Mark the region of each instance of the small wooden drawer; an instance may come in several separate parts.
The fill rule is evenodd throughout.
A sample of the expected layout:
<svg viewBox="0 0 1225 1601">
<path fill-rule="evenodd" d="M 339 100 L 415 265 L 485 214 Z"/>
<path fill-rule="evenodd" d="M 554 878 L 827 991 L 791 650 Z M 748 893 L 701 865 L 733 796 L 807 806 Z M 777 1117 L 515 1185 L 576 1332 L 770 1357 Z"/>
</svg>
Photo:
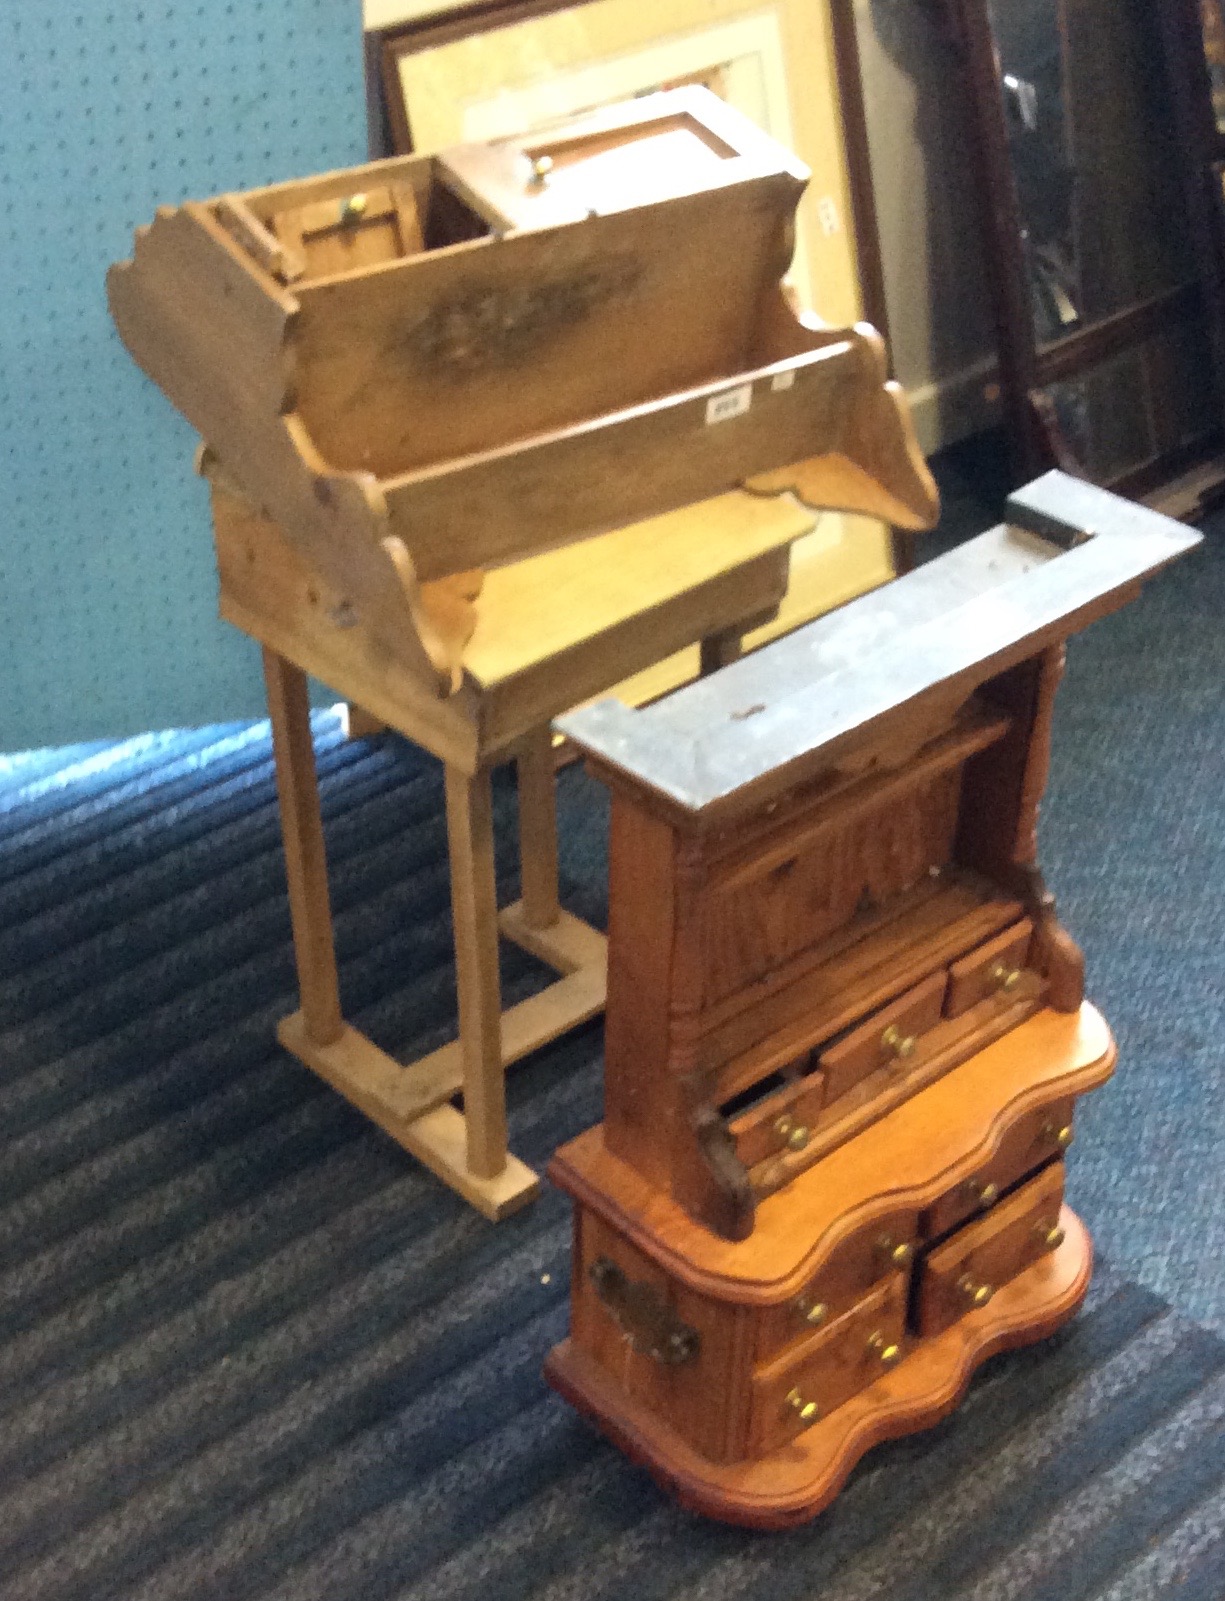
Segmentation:
<svg viewBox="0 0 1225 1601">
<path fill-rule="evenodd" d="M 956 1018 L 983 1000 L 995 995 L 1008 996 L 1016 985 L 1026 964 L 1034 928 L 1029 919 L 1024 919 L 950 966 L 944 1011 L 947 1017 Z"/>
<path fill-rule="evenodd" d="M 787 1301 L 760 1310 L 755 1360 L 764 1363 L 818 1331 L 828 1328 L 864 1298 L 886 1285 L 906 1285 L 915 1252 L 917 1214 L 913 1209 L 888 1215 L 858 1229 L 836 1247 L 805 1286 Z"/>
<path fill-rule="evenodd" d="M 749 1457 L 761 1456 L 785 1444 L 889 1371 L 903 1357 L 905 1336 L 906 1285 L 901 1275 L 897 1276 L 809 1340 L 798 1351 L 758 1371 L 753 1378 L 748 1447 Z"/>
<path fill-rule="evenodd" d="M 1004 1194 L 1053 1157 L 1060 1155 L 1071 1144 L 1074 1100 L 1070 1097 L 1022 1116 L 1007 1129 L 996 1152 L 967 1179 L 951 1188 L 923 1213 L 920 1220 L 920 1236 L 926 1240 L 934 1240 L 974 1215 L 989 1211 Z"/>
<path fill-rule="evenodd" d="M 818 1064 L 825 1077 L 825 1102 L 829 1106 L 878 1069 L 891 1065 L 904 1066 L 915 1051 L 920 1036 L 941 1020 L 947 977 L 942 970 L 911 989 L 819 1054 Z"/>
<path fill-rule="evenodd" d="M 740 1160 L 746 1168 L 784 1152 L 801 1152 L 808 1143 L 809 1132 L 822 1107 L 824 1095 L 823 1073 L 814 1071 L 785 1085 L 732 1119 L 730 1126 Z"/>
<path fill-rule="evenodd" d="M 964 1316 L 986 1307 L 995 1291 L 1061 1242 L 1059 1222 L 1064 1180 L 1063 1162 L 1054 1162 L 985 1216 L 965 1225 L 922 1259 L 917 1269 L 916 1332 L 925 1337 L 937 1335 Z"/>
</svg>

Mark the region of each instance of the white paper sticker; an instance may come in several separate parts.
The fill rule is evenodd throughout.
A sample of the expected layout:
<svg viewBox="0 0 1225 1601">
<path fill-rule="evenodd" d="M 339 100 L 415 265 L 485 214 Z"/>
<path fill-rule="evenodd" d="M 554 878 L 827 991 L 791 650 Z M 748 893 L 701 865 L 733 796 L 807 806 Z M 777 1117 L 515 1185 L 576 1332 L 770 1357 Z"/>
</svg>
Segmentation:
<svg viewBox="0 0 1225 1601">
<path fill-rule="evenodd" d="M 725 421 L 741 416 L 749 410 L 752 402 L 752 383 L 746 383 L 712 397 L 707 400 L 705 419 L 707 425 Z"/>
<path fill-rule="evenodd" d="M 795 383 L 795 372 L 792 368 L 774 375 L 771 381 L 771 388 L 774 392 L 789 390 Z"/>
</svg>

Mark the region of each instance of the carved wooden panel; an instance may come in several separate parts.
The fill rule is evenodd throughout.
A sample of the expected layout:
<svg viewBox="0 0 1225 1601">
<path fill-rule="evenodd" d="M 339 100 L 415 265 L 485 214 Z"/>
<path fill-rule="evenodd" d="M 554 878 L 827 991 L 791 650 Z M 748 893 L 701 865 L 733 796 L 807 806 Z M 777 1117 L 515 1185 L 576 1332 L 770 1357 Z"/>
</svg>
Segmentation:
<svg viewBox="0 0 1225 1601">
<path fill-rule="evenodd" d="M 772 857 L 767 868 L 756 878 L 740 875 L 711 894 L 702 905 L 706 1005 L 711 1005 L 769 974 L 849 921 L 860 910 L 886 900 L 949 861 L 956 824 L 961 772 L 957 769 L 932 777 L 900 799 L 892 791 L 886 804 L 866 804 L 855 816 L 821 833 L 781 862 Z"/>
</svg>

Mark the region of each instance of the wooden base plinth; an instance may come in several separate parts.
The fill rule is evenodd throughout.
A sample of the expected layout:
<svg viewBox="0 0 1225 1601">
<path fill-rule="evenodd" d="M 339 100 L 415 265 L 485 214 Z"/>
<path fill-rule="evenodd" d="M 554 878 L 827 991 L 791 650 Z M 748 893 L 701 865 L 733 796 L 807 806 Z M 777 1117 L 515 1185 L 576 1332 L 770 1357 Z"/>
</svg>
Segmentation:
<svg viewBox="0 0 1225 1601">
<path fill-rule="evenodd" d="M 997 1291 L 985 1309 L 971 1312 L 942 1334 L 916 1344 L 899 1365 L 780 1450 L 753 1461 L 719 1465 L 702 1457 L 640 1405 L 627 1397 L 610 1375 L 568 1340 L 551 1350 L 544 1373 L 549 1383 L 686 1508 L 722 1521 L 757 1528 L 783 1529 L 811 1520 L 831 1502 L 862 1455 L 882 1441 L 933 1426 L 957 1406 L 975 1369 L 995 1353 L 1046 1338 L 1076 1312 L 1087 1290 L 1092 1268 L 1092 1243 L 1081 1221 L 1065 1206 L 1061 1215 L 1065 1241 Z"/>
<path fill-rule="evenodd" d="M 492 1221 L 496 1221 L 531 1201 L 539 1193 L 540 1181 L 535 1172 L 508 1152 L 504 1169 L 494 1177 L 481 1177 L 469 1169 L 464 1114 L 447 1103 L 463 1089 L 463 1056 L 457 1040 L 408 1065 L 402 1065 L 347 1023 L 337 1039 L 323 1046 L 310 1038 L 300 1010 L 283 1019 L 277 1030 L 281 1044 Z M 603 1011 L 606 983 L 606 940 L 598 931 L 564 911 L 547 928 L 535 929 L 524 923 L 521 902 L 500 913 L 500 931 L 564 975 L 554 984 L 501 1014 L 502 1062 L 506 1067 Z"/>
</svg>

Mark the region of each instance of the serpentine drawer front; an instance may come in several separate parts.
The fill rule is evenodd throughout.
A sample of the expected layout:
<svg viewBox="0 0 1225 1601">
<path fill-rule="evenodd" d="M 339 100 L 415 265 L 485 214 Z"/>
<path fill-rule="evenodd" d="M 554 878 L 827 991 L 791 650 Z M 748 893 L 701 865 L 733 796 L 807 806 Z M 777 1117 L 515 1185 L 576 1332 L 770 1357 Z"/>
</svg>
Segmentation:
<svg viewBox="0 0 1225 1601">
<path fill-rule="evenodd" d="M 995 1154 L 966 1179 L 953 1186 L 921 1215 L 920 1232 L 924 1239 L 933 1241 L 974 1215 L 988 1210 L 1023 1179 L 1068 1148 L 1073 1138 L 1073 1099 L 1067 1097 L 1021 1117 L 1007 1129 Z"/>
<path fill-rule="evenodd" d="M 969 1313 L 987 1307 L 996 1290 L 1063 1241 L 1059 1223 L 1064 1183 L 1064 1163 L 1054 1162 L 984 1217 L 963 1226 L 921 1260 L 916 1271 L 915 1332 L 925 1337 L 938 1334 Z"/>
<path fill-rule="evenodd" d="M 857 1229 L 831 1253 L 807 1284 L 787 1301 L 763 1308 L 758 1315 L 757 1361 L 762 1364 L 792 1346 L 818 1328 L 827 1328 L 873 1292 L 903 1281 L 915 1256 L 917 1221 L 914 1209 L 893 1212 Z"/>
<path fill-rule="evenodd" d="M 755 1373 L 752 1389 L 752 1411 L 749 1433 L 749 1454 L 755 1456 L 773 1450 L 829 1414 L 901 1361 L 905 1347 L 906 1274 L 894 1274 L 889 1282 L 812 1338 L 797 1351 Z"/>
</svg>

